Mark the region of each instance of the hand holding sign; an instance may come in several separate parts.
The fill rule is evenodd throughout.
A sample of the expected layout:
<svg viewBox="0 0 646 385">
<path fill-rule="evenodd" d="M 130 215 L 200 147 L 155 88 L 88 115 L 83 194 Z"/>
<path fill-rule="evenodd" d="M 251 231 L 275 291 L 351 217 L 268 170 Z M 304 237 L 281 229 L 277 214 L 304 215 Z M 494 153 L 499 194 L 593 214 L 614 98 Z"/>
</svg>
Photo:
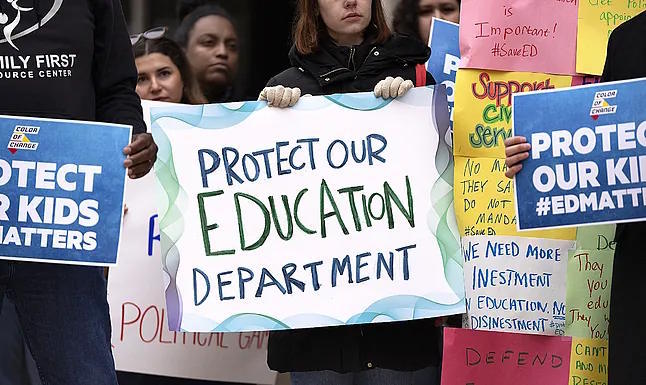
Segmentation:
<svg viewBox="0 0 646 385">
<path fill-rule="evenodd" d="M 123 153 L 129 157 L 124 162 L 124 167 L 128 169 L 128 176 L 132 179 L 136 179 L 142 177 L 148 173 L 152 167 L 156 159 L 158 149 L 150 133 L 139 134 L 134 135 L 132 143 L 124 148 Z"/>
<path fill-rule="evenodd" d="M 505 140 L 505 152 L 506 158 L 505 162 L 508 168 L 505 174 L 508 178 L 513 178 L 522 168 L 522 162 L 529 157 L 529 151 L 531 148 L 525 137 L 519 136 L 515 136 Z"/>
</svg>

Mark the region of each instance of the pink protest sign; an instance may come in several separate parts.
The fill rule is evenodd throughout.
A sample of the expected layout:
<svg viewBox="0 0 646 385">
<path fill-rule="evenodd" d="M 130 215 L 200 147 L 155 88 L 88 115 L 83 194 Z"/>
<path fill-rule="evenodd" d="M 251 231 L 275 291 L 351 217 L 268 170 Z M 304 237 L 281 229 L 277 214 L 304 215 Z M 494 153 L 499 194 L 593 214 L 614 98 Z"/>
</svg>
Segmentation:
<svg viewBox="0 0 646 385">
<path fill-rule="evenodd" d="M 461 67 L 509 71 L 532 72 L 571 75 L 576 74 L 576 45 L 578 8 L 576 0 L 463 0 L 461 7 L 460 37 Z"/>
<path fill-rule="evenodd" d="M 542 385 L 546 384 L 557 385 L 567 385 L 569 377 L 571 345 L 571 338 L 520 334 L 447 328 L 444 333 L 444 352 L 441 385 Z"/>
</svg>

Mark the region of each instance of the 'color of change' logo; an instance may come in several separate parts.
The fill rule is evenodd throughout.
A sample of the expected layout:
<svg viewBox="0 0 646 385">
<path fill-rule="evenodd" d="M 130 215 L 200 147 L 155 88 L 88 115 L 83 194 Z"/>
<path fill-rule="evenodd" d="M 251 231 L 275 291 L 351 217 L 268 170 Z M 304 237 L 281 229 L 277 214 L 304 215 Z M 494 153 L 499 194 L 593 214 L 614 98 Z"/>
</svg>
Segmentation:
<svg viewBox="0 0 646 385">
<path fill-rule="evenodd" d="M 39 134 L 40 127 L 24 126 L 19 125 L 15 127 L 15 128 L 11 136 L 11 138 L 7 147 L 12 154 L 14 154 L 19 150 L 25 150 L 36 151 L 38 147 L 38 143 L 30 140 L 27 135 L 33 136 Z"/>
<path fill-rule="evenodd" d="M 611 90 L 609 91 L 600 91 L 596 93 L 594 99 L 590 113 L 590 116 L 596 121 L 600 115 L 612 114 L 616 113 L 617 105 L 610 105 L 606 99 L 611 99 L 617 97 L 617 90 Z"/>
</svg>

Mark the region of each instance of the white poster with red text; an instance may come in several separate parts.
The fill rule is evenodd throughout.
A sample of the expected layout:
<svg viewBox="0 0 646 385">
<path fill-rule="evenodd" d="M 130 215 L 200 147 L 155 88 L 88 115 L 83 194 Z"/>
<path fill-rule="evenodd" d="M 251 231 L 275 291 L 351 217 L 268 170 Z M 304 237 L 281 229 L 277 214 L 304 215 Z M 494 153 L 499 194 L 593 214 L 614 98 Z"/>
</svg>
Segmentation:
<svg viewBox="0 0 646 385">
<path fill-rule="evenodd" d="M 111 311 L 113 352 L 117 370 L 131 372 L 195 379 L 260 384 L 274 384 L 277 374 L 269 370 L 266 363 L 268 332 L 216 333 L 185 333 L 169 331 L 164 293 L 169 281 L 163 277 L 160 247 L 160 237 L 156 204 L 153 194 L 155 190 L 155 176 L 151 173 L 139 180 L 128 180 L 127 191 L 125 199 L 128 211 L 124 217 L 121 247 L 118 266 L 110 269 L 108 283 L 108 295 Z"/>
</svg>

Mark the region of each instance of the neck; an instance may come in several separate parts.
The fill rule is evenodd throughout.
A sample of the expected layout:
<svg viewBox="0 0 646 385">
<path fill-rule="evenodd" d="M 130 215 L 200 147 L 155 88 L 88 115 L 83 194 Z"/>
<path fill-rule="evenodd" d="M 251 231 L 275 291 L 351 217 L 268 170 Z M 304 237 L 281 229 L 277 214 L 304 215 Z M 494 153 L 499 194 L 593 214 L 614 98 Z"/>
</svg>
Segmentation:
<svg viewBox="0 0 646 385">
<path fill-rule="evenodd" d="M 351 46 L 360 45 L 364 40 L 364 36 L 363 32 L 354 34 L 340 34 L 330 30 L 328 30 L 329 35 L 334 41 L 337 45 L 342 46 L 346 46 L 350 47 Z"/>
<path fill-rule="evenodd" d="M 219 88 L 221 87 L 215 87 L 211 84 L 209 85 L 205 85 L 201 86 L 204 96 L 210 104 L 211 103 L 222 102 L 222 100 L 226 95 L 228 87 Z"/>
</svg>

